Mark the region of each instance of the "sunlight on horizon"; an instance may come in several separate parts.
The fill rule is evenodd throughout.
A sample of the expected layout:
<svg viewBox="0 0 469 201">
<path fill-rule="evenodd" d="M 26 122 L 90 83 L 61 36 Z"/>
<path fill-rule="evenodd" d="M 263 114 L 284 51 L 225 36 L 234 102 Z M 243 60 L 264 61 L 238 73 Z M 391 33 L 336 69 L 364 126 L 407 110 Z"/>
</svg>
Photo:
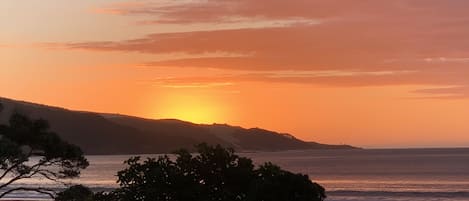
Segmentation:
<svg viewBox="0 0 469 201">
<path fill-rule="evenodd" d="M 157 119 L 176 119 L 190 122 L 200 124 L 210 124 L 217 123 L 223 118 L 220 109 L 220 104 L 215 100 L 202 96 L 195 97 L 195 96 L 180 94 L 175 94 L 173 95 L 168 95 L 157 108 L 152 110 L 151 117 Z"/>
<path fill-rule="evenodd" d="M 245 127 L 257 127 L 291 134 L 300 139 L 328 143 L 343 143 L 369 147 L 422 146 L 459 146 L 469 144 L 469 125 L 463 121 L 469 118 L 469 46 L 465 44 L 469 29 L 466 22 L 468 1 L 432 1 L 428 2 L 407 0 L 362 2 L 313 0 L 309 1 L 284 1 L 248 0 L 230 1 L 112 0 L 78 1 L 39 0 L 21 1 L 6 0 L 0 2 L 1 31 L 0 36 L 0 96 L 79 110 L 126 114 L 148 118 L 161 119 L 170 118 L 205 124 L 222 123 Z"/>
</svg>

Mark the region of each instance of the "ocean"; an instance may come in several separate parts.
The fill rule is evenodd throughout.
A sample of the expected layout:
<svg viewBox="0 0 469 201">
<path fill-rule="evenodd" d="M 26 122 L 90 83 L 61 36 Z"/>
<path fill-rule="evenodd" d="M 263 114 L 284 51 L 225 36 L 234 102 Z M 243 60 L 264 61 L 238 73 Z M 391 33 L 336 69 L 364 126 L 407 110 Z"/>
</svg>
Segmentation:
<svg viewBox="0 0 469 201">
<path fill-rule="evenodd" d="M 328 197 L 325 201 L 469 201 L 469 149 L 366 149 L 362 150 L 316 150 L 272 152 L 241 153 L 240 155 L 250 157 L 258 164 L 269 161 L 279 165 L 290 171 L 308 174 L 312 180 L 321 184 L 326 188 Z M 82 173 L 82 177 L 72 182 L 84 184 L 98 190 L 106 190 L 117 186 L 115 174 L 119 170 L 125 167 L 122 162 L 131 156 L 116 155 L 114 156 L 88 156 L 91 166 Z M 26 185 L 56 187 L 55 184 L 49 183 L 39 180 L 33 180 L 19 184 Z M 42 199 L 40 195 L 19 193 L 10 196 L 10 198 L 17 198 Z M 145 155 L 142 157 L 150 157 L 153 155 Z"/>
</svg>

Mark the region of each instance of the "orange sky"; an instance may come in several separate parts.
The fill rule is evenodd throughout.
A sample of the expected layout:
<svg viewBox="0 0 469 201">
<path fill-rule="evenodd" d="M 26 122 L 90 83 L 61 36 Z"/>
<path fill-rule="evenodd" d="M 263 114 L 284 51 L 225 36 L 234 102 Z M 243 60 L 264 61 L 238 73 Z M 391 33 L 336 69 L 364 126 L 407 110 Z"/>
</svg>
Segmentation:
<svg viewBox="0 0 469 201">
<path fill-rule="evenodd" d="M 349 0 L 293 0 L 289 1 L 271 0 L 105 0 L 83 1 L 41 0 L 18 1 L 6 0 L 0 3 L 0 96 L 65 107 L 72 109 L 126 114 L 151 118 L 176 118 L 201 123 L 225 123 L 247 127 L 259 127 L 293 134 L 302 139 L 330 143 L 343 143 L 368 147 L 428 147 L 469 146 L 469 65 L 469 25 L 468 2 L 457 0 Z"/>
</svg>

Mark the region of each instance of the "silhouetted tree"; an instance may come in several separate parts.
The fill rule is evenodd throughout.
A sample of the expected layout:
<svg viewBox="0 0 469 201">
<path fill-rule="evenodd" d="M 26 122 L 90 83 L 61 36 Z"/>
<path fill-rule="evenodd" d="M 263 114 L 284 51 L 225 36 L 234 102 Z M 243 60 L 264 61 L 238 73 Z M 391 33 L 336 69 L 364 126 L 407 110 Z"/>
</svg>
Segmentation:
<svg viewBox="0 0 469 201">
<path fill-rule="evenodd" d="M 8 125 L 0 125 L 0 198 L 16 191 L 32 191 L 48 195 L 52 197 L 56 195 L 52 189 L 37 187 L 12 187 L 12 185 L 22 180 L 36 177 L 58 182 L 62 179 L 74 178 L 79 176 L 80 170 L 84 169 L 89 165 L 80 148 L 64 141 L 55 133 L 49 131 L 49 126 L 47 121 L 43 120 L 32 120 L 25 116 L 15 112 L 10 118 Z"/>
<path fill-rule="evenodd" d="M 210 146 L 204 144 L 197 146 L 198 154 L 191 154 L 185 150 L 176 152 L 176 160 L 172 160 L 167 156 L 163 156 L 156 159 L 151 157 L 142 162 L 138 156 L 125 161 L 129 168 L 118 172 L 118 182 L 121 187 L 111 193 L 107 200 L 120 201 L 234 201 L 311 201 L 322 201 L 325 197 L 325 190 L 318 184 L 311 182 L 307 175 L 296 174 L 288 172 L 274 165 L 268 163 L 255 169 L 252 160 L 235 155 L 233 149 L 225 149 L 220 146 Z"/>
<path fill-rule="evenodd" d="M 122 200 L 119 197 L 118 191 L 113 191 L 111 192 L 101 192 L 95 193 L 93 197 L 93 201 L 115 201 Z"/>
<path fill-rule="evenodd" d="M 279 167 L 271 163 L 267 163 L 259 167 L 255 172 L 257 176 L 251 185 L 250 193 L 248 195 L 249 201 L 257 201 L 261 200 L 270 201 L 303 201 L 322 200 L 326 197 L 324 188 L 318 184 L 311 182 L 307 175 L 296 174 L 283 170 Z"/>
<path fill-rule="evenodd" d="M 94 193 L 88 188 L 84 186 L 80 185 L 74 185 L 63 191 L 57 194 L 57 197 L 54 199 L 57 201 L 94 201 Z"/>
</svg>

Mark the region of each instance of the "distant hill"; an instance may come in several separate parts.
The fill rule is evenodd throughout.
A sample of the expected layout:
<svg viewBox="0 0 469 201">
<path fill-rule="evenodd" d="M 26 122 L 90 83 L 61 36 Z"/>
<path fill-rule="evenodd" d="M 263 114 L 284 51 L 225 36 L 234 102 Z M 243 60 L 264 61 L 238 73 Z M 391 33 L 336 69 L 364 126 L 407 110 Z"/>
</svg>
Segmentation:
<svg viewBox="0 0 469 201">
<path fill-rule="evenodd" d="M 353 149 L 354 147 L 346 145 L 328 145 L 302 141 L 288 134 L 284 134 L 257 128 L 248 129 L 222 124 L 204 125 L 170 119 L 154 120 L 122 115 L 75 111 L 38 104 L 19 101 L 4 98 L 0 98 L 0 102 L 4 105 L 4 110 L 0 115 L 0 122 L 6 123 L 10 114 L 15 111 L 25 114 L 33 118 L 42 118 L 48 120 L 52 130 L 56 132 L 64 139 L 79 146 L 88 154 L 134 154 L 167 153 L 179 148 L 191 148 L 196 144 L 204 142 L 211 144 L 219 144 L 234 148 L 238 151 L 274 151 L 308 149 Z"/>
</svg>

